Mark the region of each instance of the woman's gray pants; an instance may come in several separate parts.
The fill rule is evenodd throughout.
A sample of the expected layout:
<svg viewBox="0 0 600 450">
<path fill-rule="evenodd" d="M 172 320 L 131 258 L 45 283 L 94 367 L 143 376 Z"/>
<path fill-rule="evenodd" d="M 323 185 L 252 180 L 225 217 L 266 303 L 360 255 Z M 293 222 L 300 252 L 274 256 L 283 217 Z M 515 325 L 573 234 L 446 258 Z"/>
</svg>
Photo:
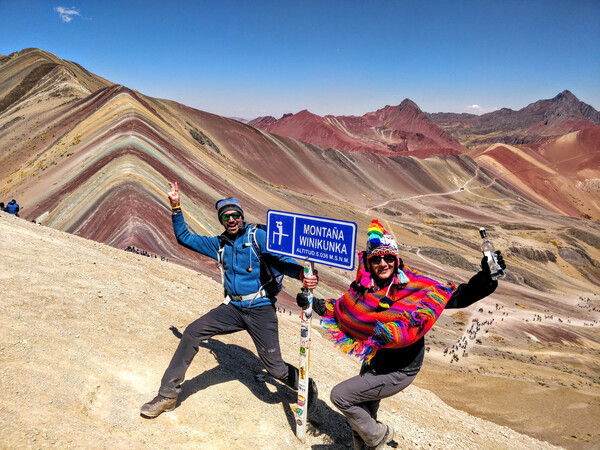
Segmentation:
<svg viewBox="0 0 600 450">
<path fill-rule="evenodd" d="M 398 371 L 382 374 L 376 374 L 373 370 L 368 370 L 335 386 L 332 390 L 330 398 L 332 402 L 347 418 L 353 430 L 357 432 L 368 446 L 376 446 L 384 437 L 387 427 L 376 420 L 380 399 L 389 397 L 401 391 L 411 384 L 416 375 Z"/>
</svg>

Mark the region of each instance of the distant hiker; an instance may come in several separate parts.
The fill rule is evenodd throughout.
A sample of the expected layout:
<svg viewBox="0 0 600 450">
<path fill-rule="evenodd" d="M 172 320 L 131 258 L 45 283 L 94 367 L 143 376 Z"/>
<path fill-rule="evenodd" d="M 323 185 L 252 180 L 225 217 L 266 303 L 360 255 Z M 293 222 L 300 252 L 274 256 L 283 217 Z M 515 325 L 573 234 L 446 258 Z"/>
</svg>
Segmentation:
<svg viewBox="0 0 600 450">
<path fill-rule="evenodd" d="M 13 199 L 5 206 L 4 211 L 10 214 L 14 215 L 19 216 L 19 212 L 20 208 L 15 199 Z"/>
<path fill-rule="evenodd" d="M 323 325 L 330 337 L 342 351 L 361 357 L 364 361 L 359 374 L 335 386 L 331 393 L 331 401 L 346 417 L 351 425 L 355 449 L 372 448 L 382 448 L 393 439 L 393 428 L 376 420 L 380 399 L 392 396 L 411 384 L 422 366 L 425 350 L 424 337 L 444 308 L 463 308 L 491 294 L 497 288 L 497 282 L 491 279 L 486 256 L 481 261 L 482 270 L 464 284 L 439 283 L 406 266 L 399 255 L 396 241 L 376 220 L 369 226 L 366 250 L 359 253 L 359 265 L 356 278 L 342 297 L 328 300 L 313 298 L 313 310 L 323 317 Z M 306 291 L 297 295 L 297 304 L 303 308 L 308 306 Z M 497 251 L 499 263 L 504 270 L 505 264 L 501 254 Z"/>
<path fill-rule="evenodd" d="M 174 409 L 188 368 L 196 354 L 200 343 L 216 335 L 227 334 L 243 330 L 247 331 L 255 344 L 259 357 L 269 374 L 294 389 L 298 389 L 298 368 L 284 362 L 281 355 L 278 332 L 278 321 L 275 307 L 276 293 L 266 293 L 266 284 L 261 283 L 261 274 L 264 278 L 271 266 L 280 273 L 301 280 L 304 288 L 314 289 L 318 282 L 317 276 L 304 277 L 303 266 L 288 257 L 273 255 L 266 252 L 266 231 L 244 222 L 244 212 L 238 200 L 234 198 L 223 199 L 216 203 L 218 218 L 225 230 L 220 236 L 209 237 L 190 233 L 183 217 L 177 183 L 176 181 L 167 195 L 171 203 L 173 228 L 179 244 L 220 262 L 224 270 L 223 277 L 225 296 L 224 302 L 187 326 L 162 380 L 157 397 L 141 407 L 141 415 L 152 419 L 162 413 Z M 317 399 L 317 385 L 310 379 L 309 395 L 313 403 Z"/>
</svg>

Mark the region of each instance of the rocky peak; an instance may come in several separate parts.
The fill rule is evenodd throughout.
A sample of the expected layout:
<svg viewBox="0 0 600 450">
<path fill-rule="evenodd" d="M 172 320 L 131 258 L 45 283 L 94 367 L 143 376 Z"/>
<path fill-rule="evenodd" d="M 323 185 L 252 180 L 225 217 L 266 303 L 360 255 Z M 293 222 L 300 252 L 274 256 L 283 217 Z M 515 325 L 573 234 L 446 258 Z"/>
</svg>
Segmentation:
<svg viewBox="0 0 600 450">
<path fill-rule="evenodd" d="M 578 98 L 568 90 L 564 90 L 553 98 L 552 101 L 556 103 L 561 102 L 573 102 L 578 103 L 580 102 Z"/>
<path fill-rule="evenodd" d="M 251 126 L 260 128 L 262 126 L 266 126 L 272 123 L 276 122 L 276 118 L 272 116 L 261 116 L 247 122 L 247 124 Z"/>
<path fill-rule="evenodd" d="M 394 114 L 395 117 L 399 118 L 403 121 L 415 121 L 427 120 L 423 112 L 416 103 L 409 99 L 404 99 L 397 109 L 397 114 Z"/>
<path fill-rule="evenodd" d="M 565 112 L 569 112 L 577 114 L 579 112 L 581 103 L 578 98 L 569 91 L 565 90 L 557 95 L 551 100 L 551 104 L 550 109 L 560 109 Z"/>
<path fill-rule="evenodd" d="M 573 94 L 569 90 L 565 90 L 554 97 L 551 101 L 551 105 L 546 115 L 569 116 L 578 119 L 583 119 L 592 121 L 598 126 L 600 123 L 600 113 L 591 106 L 581 101 Z"/>
<path fill-rule="evenodd" d="M 318 115 L 313 113 L 306 109 L 304 109 L 295 114 L 286 114 L 281 118 L 284 119 L 288 117 L 293 117 L 298 120 L 308 120 L 323 119 Z"/>
<path fill-rule="evenodd" d="M 405 110 L 403 109 L 415 110 L 420 113 L 422 113 L 422 111 L 415 102 L 407 98 L 408 99 L 404 99 L 398 107 L 399 111 Z"/>
</svg>

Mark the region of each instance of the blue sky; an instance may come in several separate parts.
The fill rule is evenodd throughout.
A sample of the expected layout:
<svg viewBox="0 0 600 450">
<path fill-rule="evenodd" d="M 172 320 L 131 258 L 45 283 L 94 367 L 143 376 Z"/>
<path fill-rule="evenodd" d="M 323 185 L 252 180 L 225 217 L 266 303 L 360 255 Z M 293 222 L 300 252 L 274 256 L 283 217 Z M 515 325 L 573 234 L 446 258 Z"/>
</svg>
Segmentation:
<svg viewBox="0 0 600 450">
<path fill-rule="evenodd" d="M 360 115 L 411 98 L 424 112 L 487 112 L 502 106 L 517 110 L 537 100 L 551 98 L 565 89 L 600 111 L 600 0 L 394 1 L 261 0 L 113 1 L 84 1 L 0 0 L 0 53 L 5 55 L 29 47 L 37 47 L 78 63 L 94 73 L 148 95 L 175 100 L 195 108 L 230 117 L 252 118 L 263 115 L 279 116 L 304 109 L 320 115 Z"/>
</svg>

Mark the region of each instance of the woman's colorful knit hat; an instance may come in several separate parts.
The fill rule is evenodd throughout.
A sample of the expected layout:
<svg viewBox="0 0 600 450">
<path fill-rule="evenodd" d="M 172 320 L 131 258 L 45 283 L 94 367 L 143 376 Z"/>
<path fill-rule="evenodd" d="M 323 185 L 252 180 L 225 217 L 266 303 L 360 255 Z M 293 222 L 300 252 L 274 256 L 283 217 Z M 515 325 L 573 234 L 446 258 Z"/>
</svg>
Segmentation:
<svg viewBox="0 0 600 450">
<path fill-rule="evenodd" d="M 368 237 L 366 250 L 365 252 L 367 261 L 365 265 L 366 272 L 365 275 L 373 276 L 372 268 L 369 260 L 372 256 L 392 254 L 396 259 L 396 275 L 393 281 L 401 284 L 405 284 L 409 281 L 403 271 L 404 264 L 398 253 L 398 247 L 395 240 L 383 227 L 377 220 L 373 220 L 367 231 Z M 386 309 L 391 306 L 390 300 L 387 296 L 382 298 L 379 304 L 381 308 Z M 373 286 L 373 282 L 370 277 L 368 282 L 367 280 L 365 285 Z"/>
<path fill-rule="evenodd" d="M 373 220 L 367 231 L 368 236 L 366 248 L 366 252 L 367 258 L 376 255 L 392 254 L 399 257 L 397 244 L 395 240 L 383 227 L 377 220 Z"/>
</svg>

